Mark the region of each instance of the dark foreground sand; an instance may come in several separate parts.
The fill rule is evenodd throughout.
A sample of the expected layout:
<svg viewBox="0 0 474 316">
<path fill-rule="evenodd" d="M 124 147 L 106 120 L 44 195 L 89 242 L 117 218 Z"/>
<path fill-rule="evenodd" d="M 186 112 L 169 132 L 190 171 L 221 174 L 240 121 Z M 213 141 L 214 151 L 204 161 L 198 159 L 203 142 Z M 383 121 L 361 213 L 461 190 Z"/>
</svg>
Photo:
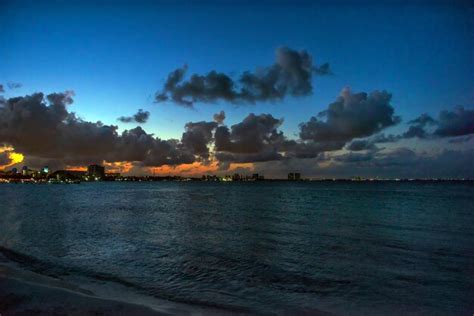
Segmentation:
<svg viewBox="0 0 474 316">
<path fill-rule="evenodd" d="M 92 292 L 56 279 L 12 267 L 0 265 L 0 316 L 15 315 L 35 315 L 39 314 L 56 315 L 220 315 L 228 313 L 211 309 L 206 309 L 189 305 L 173 303 L 163 300 L 156 306 L 150 307 L 98 297 Z"/>
</svg>

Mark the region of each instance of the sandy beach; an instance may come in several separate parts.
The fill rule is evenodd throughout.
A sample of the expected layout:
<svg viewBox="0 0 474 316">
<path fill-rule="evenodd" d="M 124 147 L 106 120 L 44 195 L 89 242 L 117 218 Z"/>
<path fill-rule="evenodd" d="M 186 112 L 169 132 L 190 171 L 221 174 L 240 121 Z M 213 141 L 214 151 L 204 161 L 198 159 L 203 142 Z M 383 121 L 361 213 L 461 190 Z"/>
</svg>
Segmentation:
<svg viewBox="0 0 474 316">
<path fill-rule="evenodd" d="M 0 315 L 35 315 L 39 314 L 50 315 L 172 315 L 221 315 L 223 312 L 199 307 L 171 302 L 164 300 L 154 300 L 154 304 L 150 306 L 109 299 L 101 297 L 90 291 L 64 281 L 7 265 L 0 265 Z"/>
</svg>

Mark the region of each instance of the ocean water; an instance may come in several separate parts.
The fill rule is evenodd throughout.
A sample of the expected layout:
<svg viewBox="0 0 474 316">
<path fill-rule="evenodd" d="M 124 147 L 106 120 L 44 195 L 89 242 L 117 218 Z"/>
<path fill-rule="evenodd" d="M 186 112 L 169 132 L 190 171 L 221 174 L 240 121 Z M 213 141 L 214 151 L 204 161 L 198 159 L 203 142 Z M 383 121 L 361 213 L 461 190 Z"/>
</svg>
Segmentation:
<svg viewBox="0 0 474 316">
<path fill-rule="evenodd" d="M 325 312 L 337 315 L 391 314 L 398 315 L 472 315 L 474 311 L 474 185 L 467 183 L 372 183 L 258 182 L 252 183 L 159 182 L 155 183 L 84 183 L 80 185 L 0 185 L 0 249 L 9 258 L 34 271 L 66 279 L 81 276 L 92 280 L 116 282 L 140 294 L 181 302 L 219 308 L 223 310 L 261 314 L 295 314 Z"/>
</svg>

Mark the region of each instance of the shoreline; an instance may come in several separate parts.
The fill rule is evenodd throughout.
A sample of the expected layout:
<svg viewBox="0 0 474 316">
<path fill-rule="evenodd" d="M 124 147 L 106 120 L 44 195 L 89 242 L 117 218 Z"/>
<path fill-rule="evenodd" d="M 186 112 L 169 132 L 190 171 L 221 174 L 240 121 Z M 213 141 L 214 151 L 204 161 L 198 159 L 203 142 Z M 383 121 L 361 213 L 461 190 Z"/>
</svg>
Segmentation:
<svg viewBox="0 0 474 316">
<path fill-rule="evenodd" d="M 67 281 L 43 275 L 27 270 L 14 267 L 9 263 L 2 261 L 0 265 L 0 315 L 32 314 L 67 315 L 158 315 L 237 315 L 227 311 L 173 302 L 167 300 L 122 293 L 120 299 L 116 297 L 108 297 L 104 295 L 115 285 L 109 284 L 100 291 L 94 291 L 85 287 L 81 287 Z"/>
</svg>

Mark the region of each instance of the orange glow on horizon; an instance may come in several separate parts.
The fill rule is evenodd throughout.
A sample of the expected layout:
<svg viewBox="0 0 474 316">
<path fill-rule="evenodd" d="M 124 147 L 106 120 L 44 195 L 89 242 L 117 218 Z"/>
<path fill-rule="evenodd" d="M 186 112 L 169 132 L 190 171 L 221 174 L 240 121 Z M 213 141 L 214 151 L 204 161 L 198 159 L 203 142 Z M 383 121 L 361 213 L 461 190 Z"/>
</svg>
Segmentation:
<svg viewBox="0 0 474 316">
<path fill-rule="evenodd" d="M 230 174 L 234 172 L 238 169 L 245 169 L 249 172 L 253 171 L 255 167 L 253 163 L 231 163 L 228 170 L 219 170 L 219 166 L 217 161 L 213 161 L 208 164 L 204 164 L 200 162 L 196 162 L 189 164 L 183 164 L 175 166 L 165 165 L 158 167 L 141 167 L 131 162 L 124 161 L 122 162 L 108 162 L 104 161 L 103 164 L 106 170 L 106 173 L 119 173 L 124 175 L 141 174 L 146 174 L 160 176 L 200 176 L 206 174 L 213 174 L 217 173 L 226 174 Z M 0 165 L 0 170 L 7 168 L 20 163 L 25 159 L 24 155 L 20 153 L 14 152 L 14 148 L 10 146 L 0 147 L 0 153 L 8 151 L 11 162 L 6 165 Z M 87 171 L 87 166 L 81 165 L 67 165 L 64 170 L 77 171 Z"/>
<path fill-rule="evenodd" d="M 218 170 L 217 162 L 210 163 L 209 165 L 204 165 L 198 162 L 196 162 L 189 164 L 183 164 L 175 166 L 165 165 L 158 167 L 153 167 L 147 168 L 149 172 L 154 175 L 161 176 L 176 175 L 191 176 L 195 176 L 214 172 Z"/>
<path fill-rule="evenodd" d="M 74 171 L 87 171 L 87 167 L 85 166 L 68 166 L 70 165 L 66 166 L 65 170 Z"/>
<path fill-rule="evenodd" d="M 104 165 L 106 169 L 106 173 L 118 173 L 125 174 L 130 172 L 134 166 L 133 167 L 133 163 L 129 162 L 104 162 Z"/>
<path fill-rule="evenodd" d="M 218 161 L 214 161 L 206 165 L 199 162 L 195 162 L 190 164 L 183 164 L 176 166 L 172 166 L 166 165 L 158 167 L 151 167 L 147 169 L 151 174 L 159 176 L 177 175 L 184 176 L 200 176 L 204 174 L 212 174 L 219 171 Z M 238 168 L 244 168 L 250 171 L 254 170 L 254 163 L 232 163 L 227 171 L 222 171 L 223 173 L 227 172 L 228 173 L 232 172 Z"/>
<path fill-rule="evenodd" d="M 10 146 L 5 146 L 0 148 L 0 153 L 6 152 L 10 152 L 8 154 L 9 160 L 10 158 L 10 163 L 5 165 L 0 165 L 0 170 L 4 170 L 4 169 L 14 165 L 20 163 L 24 160 L 24 155 L 20 153 L 14 152 L 14 148 Z"/>
</svg>

